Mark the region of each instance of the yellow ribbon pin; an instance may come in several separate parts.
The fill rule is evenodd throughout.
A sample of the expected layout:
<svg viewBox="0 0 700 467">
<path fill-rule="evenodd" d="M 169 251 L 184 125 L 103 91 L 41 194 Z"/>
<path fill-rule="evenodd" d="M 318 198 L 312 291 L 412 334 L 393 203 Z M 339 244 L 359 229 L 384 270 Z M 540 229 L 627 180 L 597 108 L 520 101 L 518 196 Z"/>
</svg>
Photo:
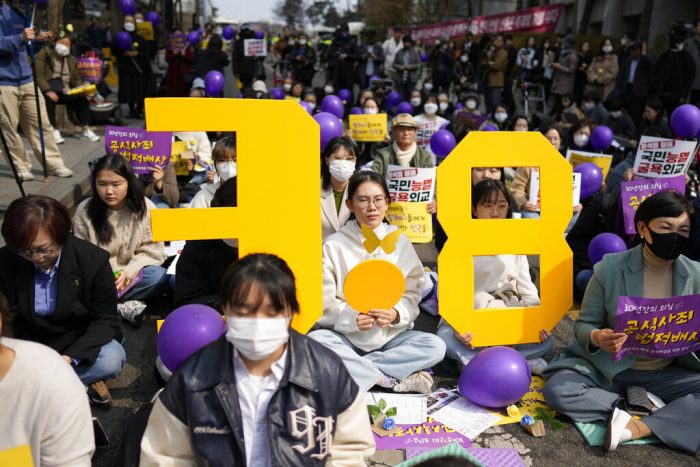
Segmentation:
<svg viewBox="0 0 700 467">
<path fill-rule="evenodd" d="M 401 233 L 399 230 L 390 233 L 380 240 L 372 229 L 362 223 L 362 232 L 365 239 L 363 246 L 368 253 L 372 253 L 379 246 L 386 254 L 390 254 L 394 252 Z"/>
</svg>

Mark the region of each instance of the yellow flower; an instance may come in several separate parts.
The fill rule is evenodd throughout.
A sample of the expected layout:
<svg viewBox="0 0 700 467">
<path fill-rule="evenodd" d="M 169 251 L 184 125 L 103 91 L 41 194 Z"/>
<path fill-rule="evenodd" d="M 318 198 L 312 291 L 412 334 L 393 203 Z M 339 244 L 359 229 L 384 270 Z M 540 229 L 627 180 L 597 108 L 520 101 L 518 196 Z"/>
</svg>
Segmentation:
<svg viewBox="0 0 700 467">
<path fill-rule="evenodd" d="M 133 44 L 133 48 L 136 49 L 137 49 L 139 45 L 138 42 L 134 42 Z"/>
<path fill-rule="evenodd" d="M 511 405 L 507 407 L 507 413 L 509 417 L 518 418 L 522 417 L 521 416 L 519 409 L 515 405 Z"/>
<path fill-rule="evenodd" d="M 65 29 L 69 32 L 73 32 L 74 30 L 73 25 L 71 24 L 67 24 L 65 27 Z"/>
</svg>

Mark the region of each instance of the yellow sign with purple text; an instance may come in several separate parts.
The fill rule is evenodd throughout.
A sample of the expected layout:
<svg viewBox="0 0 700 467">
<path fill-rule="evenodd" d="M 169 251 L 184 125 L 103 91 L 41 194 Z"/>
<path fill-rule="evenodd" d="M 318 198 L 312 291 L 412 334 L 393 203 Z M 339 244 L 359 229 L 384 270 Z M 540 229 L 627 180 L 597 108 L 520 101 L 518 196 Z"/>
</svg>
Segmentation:
<svg viewBox="0 0 700 467">
<path fill-rule="evenodd" d="M 351 114 L 349 117 L 349 129 L 354 140 L 360 142 L 379 142 L 384 141 L 387 135 L 387 114 Z"/>
</svg>

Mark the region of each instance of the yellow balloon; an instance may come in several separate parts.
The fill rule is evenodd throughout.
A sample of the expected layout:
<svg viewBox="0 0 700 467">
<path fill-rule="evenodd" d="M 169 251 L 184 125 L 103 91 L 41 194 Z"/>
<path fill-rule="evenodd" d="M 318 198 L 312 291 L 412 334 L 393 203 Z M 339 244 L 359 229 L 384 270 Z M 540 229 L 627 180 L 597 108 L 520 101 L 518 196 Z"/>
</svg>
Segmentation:
<svg viewBox="0 0 700 467">
<path fill-rule="evenodd" d="M 372 309 L 390 309 L 398 303 L 405 290 L 405 280 L 401 271 L 393 264 L 385 260 L 369 259 L 359 264 L 348 273 L 343 286 L 345 299 L 352 308 L 362 313 L 367 313 Z"/>
</svg>

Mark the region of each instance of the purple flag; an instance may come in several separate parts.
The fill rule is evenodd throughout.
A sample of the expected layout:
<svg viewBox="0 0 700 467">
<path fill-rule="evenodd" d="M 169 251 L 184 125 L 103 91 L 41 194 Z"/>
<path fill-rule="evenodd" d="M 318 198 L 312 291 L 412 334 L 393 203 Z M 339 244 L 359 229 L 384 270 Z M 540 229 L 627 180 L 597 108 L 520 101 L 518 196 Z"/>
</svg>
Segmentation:
<svg viewBox="0 0 700 467">
<path fill-rule="evenodd" d="M 628 354 L 648 358 L 672 358 L 695 351 L 700 350 L 700 341 L 697 336 L 700 329 L 700 319 L 695 312 L 700 310 L 700 295 L 689 295 L 658 299 L 623 296 L 619 296 L 618 301 L 615 328 L 616 333 L 624 333 L 628 336 L 620 351 L 614 357 L 614 361 L 619 361 Z"/>
</svg>

